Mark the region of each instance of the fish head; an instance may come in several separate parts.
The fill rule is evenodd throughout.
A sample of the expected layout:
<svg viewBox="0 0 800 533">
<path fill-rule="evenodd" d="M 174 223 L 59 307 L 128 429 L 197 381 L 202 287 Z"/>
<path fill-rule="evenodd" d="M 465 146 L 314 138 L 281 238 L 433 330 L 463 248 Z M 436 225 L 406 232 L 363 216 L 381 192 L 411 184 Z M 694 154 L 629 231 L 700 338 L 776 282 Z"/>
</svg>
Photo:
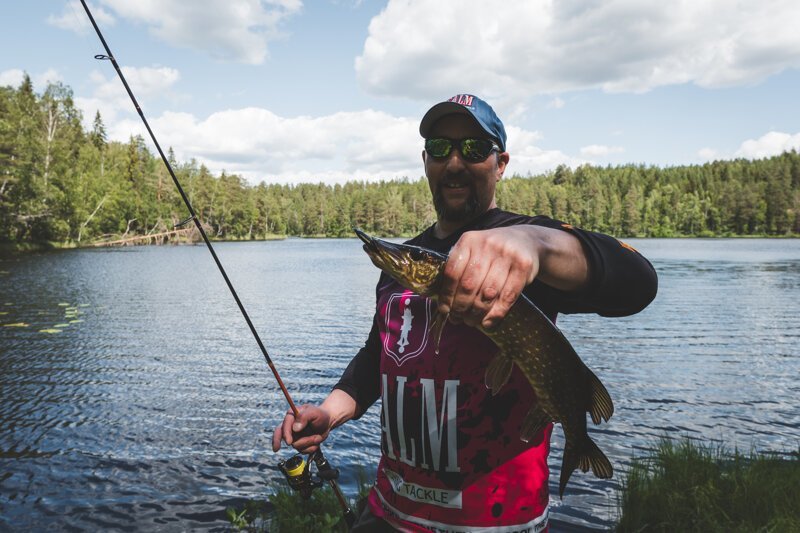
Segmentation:
<svg viewBox="0 0 800 533">
<path fill-rule="evenodd" d="M 372 237 L 357 228 L 352 228 L 364 244 L 363 248 L 375 265 L 406 288 L 424 296 L 435 296 L 438 291 L 447 256 L 434 251 L 412 245 L 393 243 Z"/>
</svg>

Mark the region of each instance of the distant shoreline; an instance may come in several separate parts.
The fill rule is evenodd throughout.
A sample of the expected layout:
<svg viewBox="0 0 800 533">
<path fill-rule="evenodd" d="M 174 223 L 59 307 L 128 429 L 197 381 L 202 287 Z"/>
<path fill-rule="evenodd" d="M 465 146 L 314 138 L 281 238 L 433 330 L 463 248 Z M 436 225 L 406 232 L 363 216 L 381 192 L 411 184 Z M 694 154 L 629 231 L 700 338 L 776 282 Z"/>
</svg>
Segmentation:
<svg viewBox="0 0 800 533">
<path fill-rule="evenodd" d="M 12 254 L 33 253 L 60 250 L 98 248 L 93 245 L 75 245 L 75 243 L 55 243 L 46 241 L 44 242 L 28 242 L 22 243 L 0 242 L 0 256 Z M 749 235 L 701 236 L 648 237 L 621 237 L 620 240 L 694 240 L 705 239 L 709 240 L 764 239 L 772 240 L 791 239 L 800 239 L 800 235 Z M 237 242 L 259 242 L 280 241 L 290 239 L 323 240 L 350 239 L 358 239 L 354 236 L 338 237 L 332 237 L 321 235 L 274 235 L 266 238 L 252 239 L 210 239 L 214 243 Z M 113 246 L 113 248 L 152 246 L 181 246 L 202 244 L 202 242 L 189 243 L 181 242 L 180 243 L 146 244 L 127 246 Z M 375 237 L 384 238 L 410 239 L 416 235 L 387 236 L 376 233 Z"/>
</svg>

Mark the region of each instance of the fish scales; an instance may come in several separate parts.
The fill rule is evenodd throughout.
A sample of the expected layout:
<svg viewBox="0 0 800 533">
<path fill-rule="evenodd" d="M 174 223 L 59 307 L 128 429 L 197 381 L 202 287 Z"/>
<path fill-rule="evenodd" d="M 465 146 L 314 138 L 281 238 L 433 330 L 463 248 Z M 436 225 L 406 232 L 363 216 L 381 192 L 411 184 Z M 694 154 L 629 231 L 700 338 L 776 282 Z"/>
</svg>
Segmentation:
<svg viewBox="0 0 800 533">
<path fill-rule="evenodd" d="M 543 436 L 542 430 L 551 422 L 561 424 L 565 435 L 565 442 L 559 487 L 560 495 L 563 499 L 564 489 L 573 471 L 579 467 L 584 473 L 591 469 L 595 476 L 606 479 L 612 477 L 613 469 L 608 459 L 592 440 L 587 433 L 586 412 L 590 414 L 594 423 L 609 419 L 613 413 L 613 403 L 607 391 L 600 381 L 582 361 L 561 331 L 524 295 L 520 296 L 501 323 L 489 330 L 478 328 L 498 346 L 500 352 L 490 363 L 486 371 L 486 385 L 495 395 L 507 382 L 515 365 L 519 368 L 535 392 L 537 400 L 521 424 L 520 437 L 526 441 Z M 409 245 L 392 243 L 371 237 L 359 230 L 355 229 L 373 263 L 405 287 L 421 295 L 436 299 L 447 257 L 437 252 Z M 447 318 L 438 314 L 432 327 L 437 344 Z"/>
</svg>

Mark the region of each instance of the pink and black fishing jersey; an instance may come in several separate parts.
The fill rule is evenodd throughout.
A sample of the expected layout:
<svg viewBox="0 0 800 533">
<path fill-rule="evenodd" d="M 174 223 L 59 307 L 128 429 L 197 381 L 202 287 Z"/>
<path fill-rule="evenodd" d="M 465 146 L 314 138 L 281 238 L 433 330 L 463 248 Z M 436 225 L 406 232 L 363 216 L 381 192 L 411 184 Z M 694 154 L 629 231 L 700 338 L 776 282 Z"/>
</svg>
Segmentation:
<svg viewBox="0 0 800 533">
<path fill-rule="evenodd" d="M 440 531 L 533 532 L 547 529 L 549 501 L 547 458 L 552 424 L 528 444 L 519 439 L 521 423 L 537 397 L 519 369 L 515 368 L 508 384 L 494 397 L 483 382 L 486 368 L 499 349 L 483 334 L 470 326 L 446 323 L 437 352 L 430 330 L 436 302 L 405 289 L 383 273 L 377 287 L 377 303 L 373 326 L 366 343 L 351 362 L 336 386 L 356 399 L 359 416 L 381 397 L 381 458 L 369 502 L 372 513 L 402 531 Z M 611 237 L 579 229 L 546 217 L 529 217 L 492 209 L 447 239 L 435 239 L 432 227 L 408 243 L 446 253 L 464 232 L 521 224 L 540 225 L 571 232 L 582 242 L 589 263 L 591 283 L 579 292 L 563 292 L 535 280 L 523 292 L 554 322 L 558 313 L 594 312 L 604 316 L 624 316 L 640 311 L 654 298 L 657 287 L 656 273 L 648 261 L 632 248 Z"/>
</svg>

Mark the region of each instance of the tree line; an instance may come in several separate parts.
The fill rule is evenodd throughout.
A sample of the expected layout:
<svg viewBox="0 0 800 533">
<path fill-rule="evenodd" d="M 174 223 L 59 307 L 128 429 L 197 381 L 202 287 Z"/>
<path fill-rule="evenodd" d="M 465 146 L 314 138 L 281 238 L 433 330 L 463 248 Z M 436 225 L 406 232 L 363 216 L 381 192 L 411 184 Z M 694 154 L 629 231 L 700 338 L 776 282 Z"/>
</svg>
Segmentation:
<svg viewBox="0 0 800 533">
<path fill-rule="evenodd" d="M 139 235 L 163 231 L 186 218 L 187 212 L 161 160 L 150 151 L 141 137 L 133 137 L 126 143 L 108 141 L 101 115 L 97 112 L 91 130 L 83 129 L 81 113 L 75 106 L 71 89 L 60 83 L 49 84 L 39 95 L 27 75 L 19 87 L 0 87 L 0 241 L 14 243 L 52 242 L 67 245 L 81 245 L 110 236 Z M 751 235 L 776 236 L 800 235 L 800 156 L 795 150 L 757 161 L 741 159 L 663 168 L 641 165 L 558 167 L 548 173 L 532 176 L 507 176 L 497 185 L 498 206 L 518 213 L 547 215 L 586 228 L 626 237 L 718 236 Z M 379 182 L 351 181 L 344 184 L 250 185 L 239 175 L 223 172 L 215 174 L 197 161 L 178 162 L 170 149 L 169 158 L 201 221 L 211 228 L 211 237 L 222 239 L 259 239 L 276 235 L 350 237 L 352 224 L 378 235 L 403 236 L 416 234 L 436 220 L 425 178 Z"/>
</svg>

